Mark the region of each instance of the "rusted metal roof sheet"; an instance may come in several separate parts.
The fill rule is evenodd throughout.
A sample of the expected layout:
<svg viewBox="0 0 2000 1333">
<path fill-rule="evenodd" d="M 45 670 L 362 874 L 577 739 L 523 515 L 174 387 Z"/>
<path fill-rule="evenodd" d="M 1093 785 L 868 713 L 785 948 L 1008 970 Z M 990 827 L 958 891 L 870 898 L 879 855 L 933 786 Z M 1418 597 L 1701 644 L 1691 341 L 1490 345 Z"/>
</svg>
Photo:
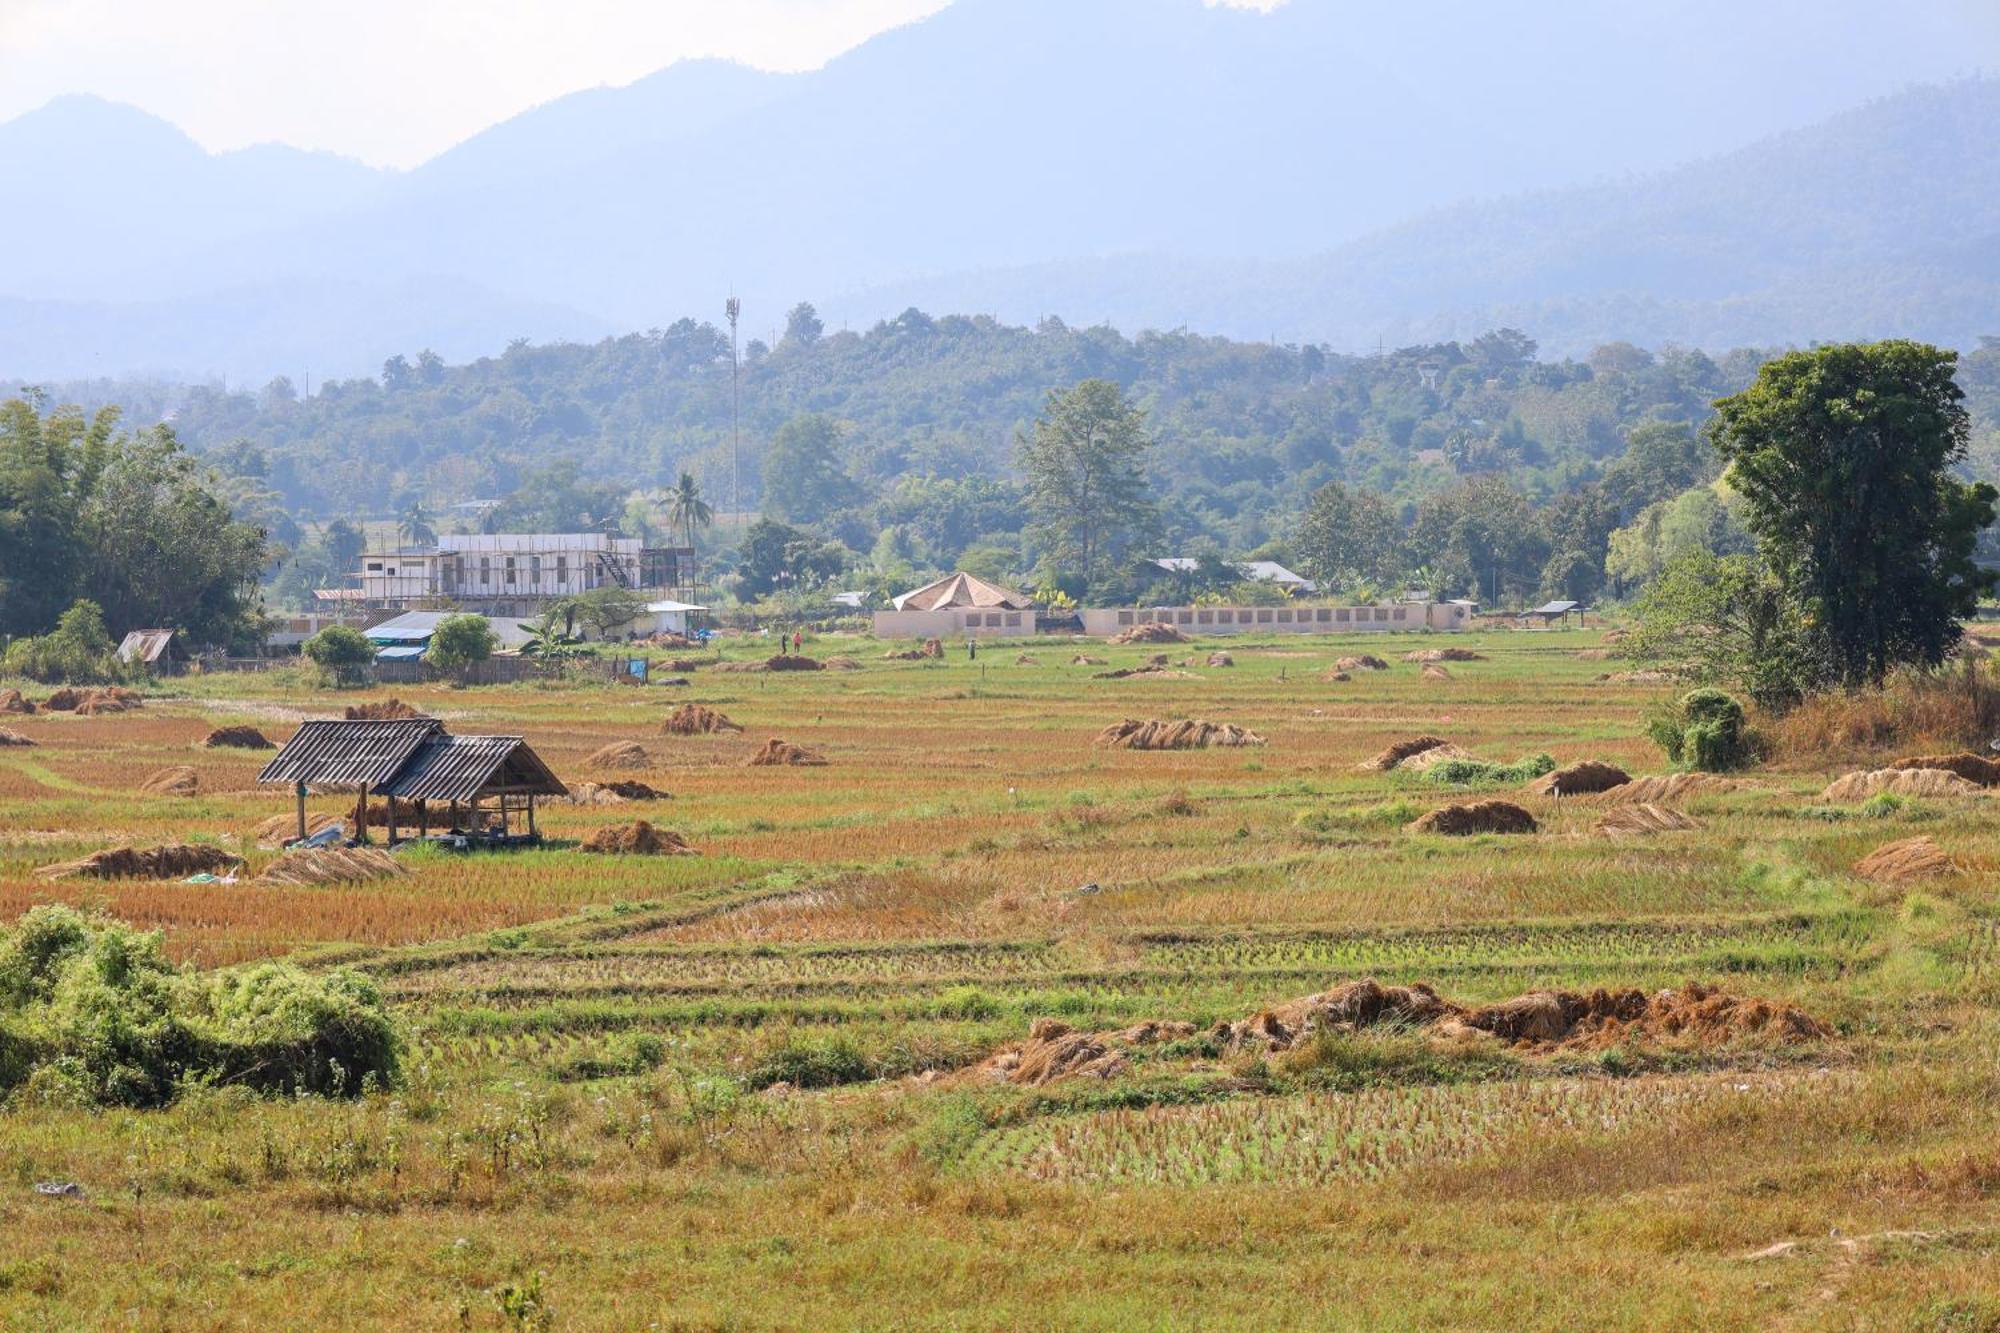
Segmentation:
<svg viewBox="0 0 2000 1333">
<path fill-rule="evenodd" d="M 127 663 L 139 662 L 147 664 L 156 664 L 169 654 L 174 645 L 175 631 L 169 628 L 157 629 L 140 629 L 127 632 L 116 651 L 117 660 Z"/>
<path fill-rule="evenodd" d="M 258 776 L 259 783 L 289 785 L 301 782 L 325 789 L 357 789 L 364 785 L 376 789 L 393 777 L 430 738 L 444 733 L 442 723 L 432 717 L 375 721 L 307 720 Z"/>
<path fill-rule="evenodd" d="M 565 796 L 568 790 L 519 736 L 453 736 L 441 734 L 426 741 L 395 776 L 379 788 L 382 795 L 404 801 L 468 801 L 481 794 L 493 794 Z"/>
</svg>

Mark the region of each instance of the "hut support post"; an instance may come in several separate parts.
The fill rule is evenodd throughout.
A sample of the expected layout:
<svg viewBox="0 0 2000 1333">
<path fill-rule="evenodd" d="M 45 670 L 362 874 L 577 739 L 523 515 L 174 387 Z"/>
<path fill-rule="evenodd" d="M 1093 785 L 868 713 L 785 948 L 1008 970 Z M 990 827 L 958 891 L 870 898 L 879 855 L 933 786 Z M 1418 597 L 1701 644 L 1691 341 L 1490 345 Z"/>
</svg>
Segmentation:
<svg viewBox="0 0 2000 1333">
<path fill-rule="evenodd" d="M 305 782 L 301 781 L 296 784 L 297 826 L 299 840 L 303 841 L 308 835 L 307 813 L 306 808 L 307 786 Z"/>
<path fill-rule="evenodd" d="M 538 836 L 535 813 L 535 798 L 532 793 L 527 796 L 527 809 L 528 831 L 531 837 Z"/>
<path fill-rule="evenodd" d="M 387 825 L 387 845 L 393 848 L 398 843 L 397 808 L 397 801 L 393 796 L 386 799 Z"/>
<path fill-rule="evenodd" d="M 364 845 L 369 842 L 367 805 L 369 790 L 368 784 L 363 783 L 359 789 L 356 811 L 357 830 L 355 836 L 355 841 Z"/>
<path fill-rule="evenodd" d="M 417 806 L 419 821 L 419 841 L 427 840 L 428 835 L 428 816 L 427 801 L 419 800 Z"/>
</svg>

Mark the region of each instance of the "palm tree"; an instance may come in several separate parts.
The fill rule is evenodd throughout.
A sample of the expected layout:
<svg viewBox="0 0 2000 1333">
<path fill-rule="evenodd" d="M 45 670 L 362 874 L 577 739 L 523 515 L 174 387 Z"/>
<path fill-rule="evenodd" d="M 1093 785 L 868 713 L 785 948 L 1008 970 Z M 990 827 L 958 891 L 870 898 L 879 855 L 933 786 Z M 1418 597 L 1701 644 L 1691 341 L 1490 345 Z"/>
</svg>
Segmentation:
<svg viewBox="0 0 2000 1333">
<path fill-rule="evenodd" d="M 437 534 L 420 500 L 412 500 L 399 519 L 398 532 L 404 543 L 411 546 L 430 545 L 437 543 Z"/>
<path fill-rule="evenodd" d="M 690 552 L 694 550 L 696 530 L 711 527 L 714 517 L 712 508 L 702 495 L 697 482 L 691 473 L 683 471 L 674 487 L 667 492 L 665 499 L 666 518 L 670 528 L 681 533 Z M 699 582 L 691 577 L 690 582 Z"/>
</svg>

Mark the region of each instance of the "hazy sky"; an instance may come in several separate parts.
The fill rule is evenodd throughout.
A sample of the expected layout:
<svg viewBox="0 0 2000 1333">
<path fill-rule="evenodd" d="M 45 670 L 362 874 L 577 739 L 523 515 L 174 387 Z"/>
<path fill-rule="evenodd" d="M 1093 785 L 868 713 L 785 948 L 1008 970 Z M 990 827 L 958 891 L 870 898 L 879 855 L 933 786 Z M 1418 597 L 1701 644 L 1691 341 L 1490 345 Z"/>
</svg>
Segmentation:
<svg viewBox="0 0 2000 1333">
<path fill-rule="evenodd" d="M 217 151 L 269 140 L 333 150 L 379 165 L 411 166 L 508 115 L 582 87 L 626 83 L 686 56 L 725 56 L 774 71 L 812 68 L 884 29 L 934 13 L 949 0 L 0 0 L 0 120 L 9 119 L 62 93 L 88 92 L 136 105 L 172 121 Z M 1209 0 L 1268 9 L 1276 0 Z"/>
</svg>

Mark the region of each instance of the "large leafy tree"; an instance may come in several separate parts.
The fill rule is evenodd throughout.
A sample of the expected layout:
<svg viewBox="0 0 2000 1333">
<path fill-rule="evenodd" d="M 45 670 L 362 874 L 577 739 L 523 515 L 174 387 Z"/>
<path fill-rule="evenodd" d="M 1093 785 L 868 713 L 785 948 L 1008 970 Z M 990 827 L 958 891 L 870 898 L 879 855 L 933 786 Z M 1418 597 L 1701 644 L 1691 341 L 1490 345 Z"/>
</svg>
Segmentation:
<svg viewBox="0 0 2000 1333">
<path fill-rule="evenodd" d="M 796 523 L 815 523 L 859 498 L 859 489 L 843 468 L 840 459 L 841 430 L 834 420 L 816 413 L 794 417 L 776 432 L 766 452 L 763 464 L 763 511 L 779 520 Z"/>
<path fill-rule="evenodd" d="M 1380 583 L 1397 576 L 1403 563 L 1398 519 L 1378 492 L 1352 489 L 1336 480 L 1317 488 L 1298 526 L 1293 543 L 1305 573 L 1323 584 L 1343 587 L 1357 582 Z"/>
<path fill-rule="evenodd" d="M 1994 521 L 1997 492 L 1990 484 L 1961 482 L 1952 471 L 1965 457 L 1970 425 L 1954 375 L 1957 353 L 1909 340 L 1843 344 L 1782 356 L 1765 364 L 1748 390 L 1718 402 L 1710 436 L 1729 465 L 1729 482 L 1743 498 L 1747 521 L 1767 565 L 1798 606 L 1814 653 L 1832 683 L 1849 686 L 1877 681 L 1898 664 L 1938 665 L 1958 642 L 1961 622 L 1996 577 L 1973 562 L 1979 533 Z"/>
<path fill-rule="evenodd" d="M 1093 378 L 1051 395 L 1032 431 L 1018 438 L 1017 451 L 1026 478 L 1030 536 L 1040 551 L 1044 574 L 1076 581 L 1086 588 L 1116 581 L 1138 547 L 1157 530 L 1158 516 L 1143 465 L 1152 446 L 1143 411 L 1127 403 L 1116 383 Z"/>
</svg>

